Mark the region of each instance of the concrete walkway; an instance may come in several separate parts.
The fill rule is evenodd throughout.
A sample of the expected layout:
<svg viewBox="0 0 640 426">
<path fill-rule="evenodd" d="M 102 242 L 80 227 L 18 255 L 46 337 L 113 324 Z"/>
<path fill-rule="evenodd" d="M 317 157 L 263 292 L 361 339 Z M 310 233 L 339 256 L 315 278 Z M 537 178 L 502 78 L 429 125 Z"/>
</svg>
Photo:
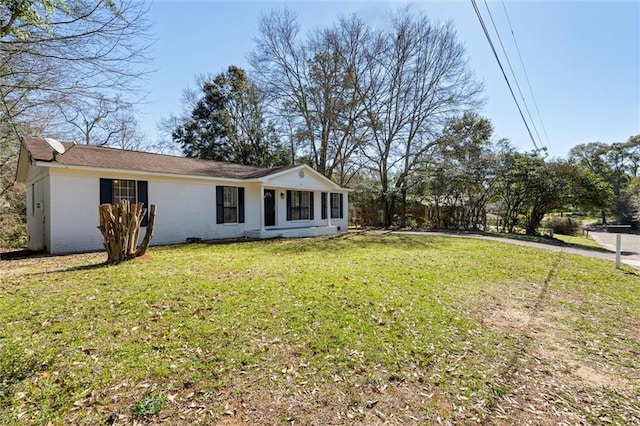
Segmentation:
<svg viewBox="0 0 640 426">
<path fill-rule="evenodd" d="M 559 245 L 541 243 L 526 241 L 503 237 L 494 237 L 486 235 L 474 234 L 463 234 L 452 232 L 425 232 L 403 231 L 394 231 L 393 234 L 402 234 L 425 235 L 465 238 L 481 239 L 543 249 L 551 251 L 573 254 L 606 260 L 615 263 L 615 234 L 603 232 L 590 232 L 589 235 L 604 248 L 611 251 L 606 252 Z M 629 265 L 640 270 L 640 236 L 631 234 L 623 234 L 621 250 L 621 262 Z"/>
</svg>

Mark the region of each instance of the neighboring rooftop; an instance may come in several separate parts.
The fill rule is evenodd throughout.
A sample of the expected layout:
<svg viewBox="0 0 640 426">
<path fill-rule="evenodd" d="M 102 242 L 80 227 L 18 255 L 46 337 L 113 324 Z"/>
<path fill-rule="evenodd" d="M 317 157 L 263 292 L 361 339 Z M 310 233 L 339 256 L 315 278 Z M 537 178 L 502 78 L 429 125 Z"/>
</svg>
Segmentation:
<svg viewBox="0 0 640 426">
<path fill-rule="evenodd" d="M 144 172 L 166 173 L 170 174 L 226 178 L 245 179 L 258 178 L 272 174 L 291 167 L 264 168 L 214 161 L 136 151 L 118 149 L 89 145 L 75 145 L 71 143 L 61 142 L 67 151 L 63 154 L 55 154 L 44 138 L 23 137 L 23 142 L 34 160 L 73 166 L 126 170 Z"/>
</svg>

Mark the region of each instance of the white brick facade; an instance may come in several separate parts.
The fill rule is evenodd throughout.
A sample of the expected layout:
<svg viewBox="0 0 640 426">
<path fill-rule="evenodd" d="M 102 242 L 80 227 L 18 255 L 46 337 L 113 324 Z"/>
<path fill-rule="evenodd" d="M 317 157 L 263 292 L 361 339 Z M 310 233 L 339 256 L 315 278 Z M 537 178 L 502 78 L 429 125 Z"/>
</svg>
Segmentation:
<svg viewBox="0 0 640 426">
<path fill-rule="evenodd" d="M 326 233 L 317 229 L 331 225 L 331 232 L 347 230 L 348 192 L 324 178 L 307 166 L 301 166 L 260 178 L 246 180 L 164 175 L 108 169 L 100 170 L 71 167 L 59 167 L 55 164 L 38 163 L 29 165 L 27 183 L 27 226 L 29 237 L 29 248 L 36 250 L 44 249 L 54 254 L 99 250 L 103 249 L 102 236 L 98 229 L 98 207 L 100 203 L 100 179 L 112 179 L 145 180 L 148 185 L 148 203 L 157 205 L 157 214 L 152 245 L 185 242 L 186 238 L 217 239 L 240 238 L 256 231 L 264 231 L 258 236 L 305 236 L 320 235 Z M 217 185 L 244 187 L 244 223 L 216 224 L 216 189 Z M 287 190 L 312 191 L 314 199 L 312 220 L 287 220 L 287 202 L 285 194 Z M 343 218 L 322 219 L 321 192 L 343 194 Z M 263 211 L 263 192 L 266 188 L 275 190 L 275 202 L 276 220 L 274 226 L 265 227 L 262 219 Z M 296 228 L 296 232 L 285 233 L 280 230 Z"/>
</svg>

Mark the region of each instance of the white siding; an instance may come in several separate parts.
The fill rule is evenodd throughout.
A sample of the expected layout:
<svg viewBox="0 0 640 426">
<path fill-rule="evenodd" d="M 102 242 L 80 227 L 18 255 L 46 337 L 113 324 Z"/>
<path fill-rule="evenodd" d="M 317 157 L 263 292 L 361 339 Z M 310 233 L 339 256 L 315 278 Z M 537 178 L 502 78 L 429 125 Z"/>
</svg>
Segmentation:
<svg viewBox="0 0 640 426">
<path fill-rule="evenodd" d="M 51 180 L 51 191 L 55 195 L 51 205 L 51 212 L 52 245 L 47 246 L 53 254 L 97 250 L 103 249 L 102 236 L 97 227 L 99 223 L 98 210 L 100 191 L 100 178 L 143 180 L 148 181 L 148 203 L 157 205 L 157 212 L 152 245 L 186 242 L 186 238 L 219 239 L 243 237 L 247 229 L 256 229 L 260 227 L 259 183 L 245 184 L 175 178 L 143 178 L 137 175 L 83 172 L 52 169 Z M 245 190 L 245 223 L 229 224 L 216 224 L 216 212 L 215 191 L 216 185 L 243 186 Z M 145 228 L 142 228 L 140 239 L 144 234 Z"/>
<path fill-rule="evenodd" d="M 260 182 L 230 182 L 199 178 L 156 176 L 148 176 L 131 173 L 118 173 L 111 171 L 87 171 L 59 168 L 38 168 L 30 167 L 28 191 L 32 182 L 38 181 L 42 183 L 44 223 L 44 237 L 46 248 L 54 254 L 98 250 L 103 250 L 102 236 L 98 228 L 98 207 L 100 200 L 100 178 L 142 180 L 148 181 L 148 203 L 157 205 L 157 214 L 152 245 L 185 242 L 187 238 L 215 239 L 242 238 L 249 231 L 261 230 L 262 188 L 270 188 L 276 190 L 276 224 L 274 228 L 298 228 L 327 227 L 329 220 L 321 218 L 321 192 L 338 192 L 344 194 L 344 219 L 331 219 L 331 225 L 347 231 L 348 191 L 338 188 L 330 182 L 308 170 L 302 178 L 296 170 Z M 216 224 L 216 185 L 245 187 L 245 223 Z M 314 220 L 287 221 L 286 190 L 314 191 Z M 35 227 L 33 220 L 28 225 L 29 232 L 43 232 Z M 319 235 L 321 230 L 310 230 L 306 235 Z M 140 239 L 145 234 L 142 229 Z"/>
<path fill-rule="evenodd" d="M 339 227 L 341 231 L 347 231 L 348 225 L 348 191 L 339 187 L 310 168 L 302 167 L 271 176 L 264 179 L 264 184 L 266 188 L 276 188 L 276 224 L 275 228 L 294 228 L 328 226 L 329 220 L 325 219 L 321 219 L 322 215 L 321 192 L 327 192 L 340 193 L 344 194 L 343 219 L 331 219 L 331 225 Z M 314 191 L 314 220 L 287 221 L 286 191 L 288 190 Z"/>
<path fill-rule="evenodd" d="M 325 191 L 336 186 L 332 184 L 332 183 L 321 177 L 315 172 L 311 170 L 302 170 L 304 175 L 300 176 L 300 170 L 294 169 L 289 172 L 277 175 L 271 178 L 265 179 L 265 185 L 282 188 L 286 188 L 294 190 L 310 190 Z"/>
<path fill-rule="evenodd" d="M 49 222 L 51 229 L 51 243 L 48 247 L 51 254 L 97 250 L 103 249 L 102 236 L 98 229 L 99 181 L 98 177 L 67 172 L 51 169 L 50 190 L 53 195 L 49 204 L 51 213 Z"/>
<path fill-rule="evenodd" d="M 211 181 L 191 181 L 184 179 L 148 180 L 149 204 L 157 204 L 157 213 L 154 236 L 152 243 L 161 244 L 183 242 L 188 238 L 216 239 L 237 238 L 244 236 L 245 230 L 259 228 L 260 207 L 257 203 L 259 188 L 255 183 L 252 186 Z M 239 186 L 245 187 L 245 223 L 223 224 L 216 224 L 216 185 Z"/>
</svg>

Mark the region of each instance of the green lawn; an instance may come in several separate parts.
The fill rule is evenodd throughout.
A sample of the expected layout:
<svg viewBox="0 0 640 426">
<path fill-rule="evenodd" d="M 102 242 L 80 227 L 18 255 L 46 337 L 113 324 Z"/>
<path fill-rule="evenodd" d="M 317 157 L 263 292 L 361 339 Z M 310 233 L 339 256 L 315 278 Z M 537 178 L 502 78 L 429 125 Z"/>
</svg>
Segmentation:
<svg viewBox="0 0 640 426">
<path fill-rule="evenodd" d="M 444 237 L 363 234 L 326 238 L 152 248 L 147 257 L 113 266 L 102 265 L 105 253 L 1 262 L 0 269 L 0 424 L 121 424 L 144 423 L 195 424 L 422 424 L 448 420 L 457 423 L 558 423 L 627 424 L 640 421 L 640 279 L 629 266 L 617 271 L 610 262 L 496 242 Z"/>
<path fill-rule="evenodd" d="M 568 244 L 575 246 L 579 248 L 590 249 L 600 249 L 605 251 L 600 244 L 591 238 L 581 235 L 570 236 L 559 234 L 555 234 L 554 238 L 555 238 Z"/>
<path fill-rule="evenodd" d="M 549 237 L 548 234 L 541 236 L 533 236 L 517 233 L 487 232 L 476 232 L 477 235 L 508 239 L 514 239 L 522 241 L 526 241 L 550 245 L 562 245 L 579 249 L 600 251 L 603 252 L 611 252 L 604 248 L 590 237 L 583 235 L 576 235 L 572 236 L 559 234 L 555 233 L 553 237 Z"/>
</svg>

